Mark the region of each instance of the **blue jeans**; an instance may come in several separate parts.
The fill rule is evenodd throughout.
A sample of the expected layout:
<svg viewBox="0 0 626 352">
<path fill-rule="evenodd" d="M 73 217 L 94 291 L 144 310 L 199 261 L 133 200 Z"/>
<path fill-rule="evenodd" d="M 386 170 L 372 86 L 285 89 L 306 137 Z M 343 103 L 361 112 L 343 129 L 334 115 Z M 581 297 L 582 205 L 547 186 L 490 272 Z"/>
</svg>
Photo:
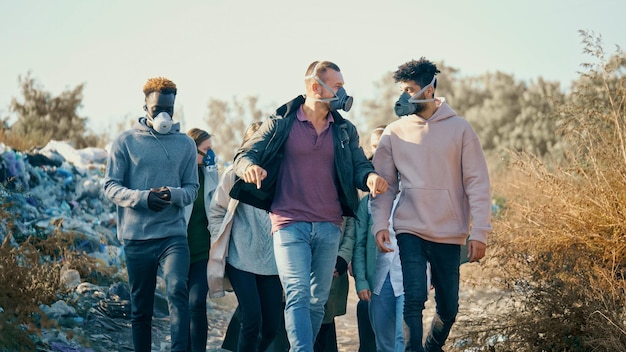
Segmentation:
<svg viewBox="0 0 626 352">
<path fill-rule="evenodd" d="M 282 289 L 280 281 L 277 275 L 259 275 L 238 269 L 227 263 L 226 272 L 238 300 L 240 312 L 240 325 L 237 352 L 249 352 L 266 351 L 281 328 L 283 309 Z"/>
<path fill-rule="evenodd" d="M 188 352 L 206 352 L 207 337 L 208 333 L 207 304 L 208 285 L 207 278 L 207 265 L 208 259 L 204 259 L 190 265 L 189 274 L 189 300 L 190 322 L 189 339 L 187 349 Z"/>
<path fill-rule="evenodd" d="M 321 326 L 324 315 L 324 306 L 328 299 L 338 252 L 341 235 L 341 227 L 329 222 L 297 222 L 277 231 L 273 234 L 274 249 L 279 275 L 285 294 L 285 326 L 288 336 L 292 352 L 312 352 L 315 338 Z"/>
<path fill-rule="evenodd" d="M 166 285 L 166 291 L 170 316 L 171 351 L 184 352 L 187 345 L 189 329 L 188 275 L 190 259 L 187 238 L 183 236 L 176 236 L 150 240 L 127 240 L 124 245 L 131 297 L 131 320 L 133 344 L 136 352 L 151 352 L 151 326 L 153 311 L 157 272 L 161 268 Z"/>
<path fill-rule="evenodd" d="M 408 341 L 406 343 L 406 351 L 431 352 L 440 351 L 446 340 L 455 321 L 458 309 L 459 274 L 460 258 L 460 245 L 436 243 L 424 240 L 417 236 L 404 233 L 397 236 L 403 275 L 403 280 L 405 295 L 404 319 L 409 331 Z M 423 329 L 422 322 L 424 305 L 427 299 L 428 292 L 426 271 L 427 261 L 431 263 L 432 283 L 435 290 L 436 313 L 434 317 L 424 345 L 422 347 Z"/>
<path fill-rule="evenodd" d="M 369 308 L 370 318 L 372 326 L 375 332 L 375 339 L 378 352 L 403 352 L 405 347 L 404 344 L 403 321 L 404 295 L 395 297 L 388 273 L 379 295 L 372 293 Z"/>
</svg>

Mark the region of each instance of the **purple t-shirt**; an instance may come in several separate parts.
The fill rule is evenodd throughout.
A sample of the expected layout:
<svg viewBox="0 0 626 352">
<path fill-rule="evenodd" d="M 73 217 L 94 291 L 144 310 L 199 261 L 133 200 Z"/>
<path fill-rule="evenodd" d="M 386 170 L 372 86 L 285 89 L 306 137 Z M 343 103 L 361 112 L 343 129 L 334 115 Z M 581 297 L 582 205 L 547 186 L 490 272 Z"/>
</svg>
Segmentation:
<svg viewBox="0 0 626 352">
<path fill-rule="evenodd" d="M 293 222 L 331 222 L 341 226 L 342 222 L 342 210 L 338 195 L 336 175 L 334 161 L 334 149 L 333 134 L 330 124 L 334 122 L 332 115 L 328 115 L 327 124 L 319 135 L 300 107 L 284 147 L 284 155 L 278 177 L 276 191 L 270 214 L 273 232 L 283 228 Z"/>
</svg>

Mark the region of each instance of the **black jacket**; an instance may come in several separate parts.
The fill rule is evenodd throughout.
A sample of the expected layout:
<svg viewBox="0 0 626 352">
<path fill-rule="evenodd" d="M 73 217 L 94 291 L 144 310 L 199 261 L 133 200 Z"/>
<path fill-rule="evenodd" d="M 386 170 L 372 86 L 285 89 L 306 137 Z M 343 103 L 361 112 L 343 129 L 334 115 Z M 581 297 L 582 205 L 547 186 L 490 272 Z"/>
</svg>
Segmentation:
<svg viewBox="0 0 626 352">
<path fill-rule="evenodd" d="M 237 176 L 241 177 L 246 169 L 252 165 L 259 165 L 267 171 L 267 177 L 263 180 L 261 188 L 257 189 L 255 184 L 247 184 L 242 179 L 238 179 L 230 192 L 230 196 L 243 202 L 269 211 L 273 200 L 277 185 L 277 180 L 283 156 L 283 147 L 296 117 L 296 113 L 305 100 L 305 96 L 299 96 L 280 107 L 238 151 L 235 156 L 234 169 Z M 355 216 L 358 205 L 358 197 L 357 188 L 368 192 L 366 183 L 368 174 L 375 172 L 371 163 L 366 157 L 362 149 L 359 145 L 359 137 L 355 126 L 336 112 L 331 112 L 335 122 L 330 125 L 333 132 L 335 168 L 337 172 L 338 188 L 338 193 L 344 216 Z"/>
</svg>

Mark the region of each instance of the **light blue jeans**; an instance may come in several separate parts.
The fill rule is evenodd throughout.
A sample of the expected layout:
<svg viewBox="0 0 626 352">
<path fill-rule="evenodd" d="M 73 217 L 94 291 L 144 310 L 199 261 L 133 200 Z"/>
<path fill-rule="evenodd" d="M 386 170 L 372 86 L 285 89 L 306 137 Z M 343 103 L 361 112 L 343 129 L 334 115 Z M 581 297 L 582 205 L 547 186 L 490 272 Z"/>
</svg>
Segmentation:
<svg viewBox="0 0 626 352">
<path fill-rule="evenodd" d="M 372 327 L 375 332 L 375 339 L 377 352 L 403 352 L 405 348 L 404 344 L 403 321 L 404 295 L 395 296 L 390 280 L 389 273 L 387 275 L 379 295 L 372 294 L 369 306 L 369 311 Z"/>
<path fill-rule="evenodd" d="M 151 328 L 157 274 L 160 267 L 165 281 L 170 317 L 171 352 L 185 352 L 188 343 L 190 317 L 189 312 L 188 275 L 190 264 L 190 257 L 187 238 L 183 236 L 177 236 L 158 239 L 146 240 L 126 240 L 124 246 L 131 297 L 131 320 L 133 344 L 136 352 L 151 352 Z"/>
<path fill-rule="evenodd" d="M 315 338 L 321 326 L 324 314 L 324 306 L 328 299 L 341 236 L 341 230 L 339 226 L 329 222 L 298 222 L 289 225 L 273 234 L 274 251 L 280 279 L 285 293 L 285 326 L 288 336 L 292 352 L 312 352 Z"/>
</svg>

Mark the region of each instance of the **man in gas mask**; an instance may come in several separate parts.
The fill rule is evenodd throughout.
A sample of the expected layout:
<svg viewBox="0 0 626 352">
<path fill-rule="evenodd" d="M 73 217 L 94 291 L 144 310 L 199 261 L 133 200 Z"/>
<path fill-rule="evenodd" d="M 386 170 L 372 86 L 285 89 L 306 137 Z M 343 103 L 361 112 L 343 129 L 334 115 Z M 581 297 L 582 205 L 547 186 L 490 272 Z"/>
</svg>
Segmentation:
<svg viewBox="0 0 626 352">
<path fill-rule="evenodd" d="M 120 134 L 112 144 L 106 168 L 104 194 L 117 205 L 118 237 L 124 246 L 131 296 L 131 313 L 132 335 L 135 351 L 151 351 L 151 327 L 157 271 L 161 271 L 165 281 L 171 322 L 171 351 L 186 351 L 189 329 L 188 289 L 187 282 L 190 263 L 190 256 L 187 241 L 187 226 L 184 215 L 184 208 L 196 199 L 199 185 L 196 161 L 196 146 L 193 140 L 185 134 L 179 132 L 180 126 L 172 120 L 177 89 L 173 81 L 160 77 L 149 79 L 144 86 L 146 116 L 139 119 L 133 128 Z"/>
<path fill-rule="evenodd" d="M 387 184 L 374 170 L 359 144 L 359 137 L 355 126 L 340 115 L 337 110 L 349 111 L 353 99 L 345 93 L 343 77 L 338 66 L 330 61 L 315 61 L 309 65 L 304 80 L 307 95 L 299 96 L 279 108 L 237 152 L 234 164 L 235 172 L 240 179 L 231 190 L 231 196 L 243 202 L 270 211 L 275 257 L 286 300 L 285 323 L 292 351 L 313 351 L 313 344 L 321 325 L 335 268 L 344 273 L 348 264 L 337 254 L 341 236 L 342 215 L 354 216 L 358 206 L 357 187 L 375 196 L 386 191 Z"/>
<path fill-rule="evenodd" d="M 481 259 L 485 254 L 487 236 L 491 229 L 490 215 L 491 207 L 489 174 L 478 136 L 466 120 L 458 116 L 443 98 L 435 98 L 436 74 L 440 72 L 432 62 L 422 58 L 402 64 L 394 74 L 395 81 L 400 83 L 402 94 L 395 106 L 395 113 L 402 118 L 389 124 L 380 138 L 373 160 L 376 171 L 388 181 L 390 190 L 371 201 L 373 221 L 372 232 L 376 234 L 377 247 L 383 252 L 393 251 L 386 246 L 390 243 L 388 226 L 392 217 L 400 254 L 405 298 L 404 319 L 409 331 L 406 351 L 441 351 L 458 312 L 460 250 L 469 235 L 468 256 L 471 262 Z M 436 300 L 436 313 L 423 347 L 422 313 L 428 292 L 427 275 L 427 261 L 431 264 L 432 279 Z M 392 205 L 400 187 L 398 205 L 392 213 Z"/>
</svg>

